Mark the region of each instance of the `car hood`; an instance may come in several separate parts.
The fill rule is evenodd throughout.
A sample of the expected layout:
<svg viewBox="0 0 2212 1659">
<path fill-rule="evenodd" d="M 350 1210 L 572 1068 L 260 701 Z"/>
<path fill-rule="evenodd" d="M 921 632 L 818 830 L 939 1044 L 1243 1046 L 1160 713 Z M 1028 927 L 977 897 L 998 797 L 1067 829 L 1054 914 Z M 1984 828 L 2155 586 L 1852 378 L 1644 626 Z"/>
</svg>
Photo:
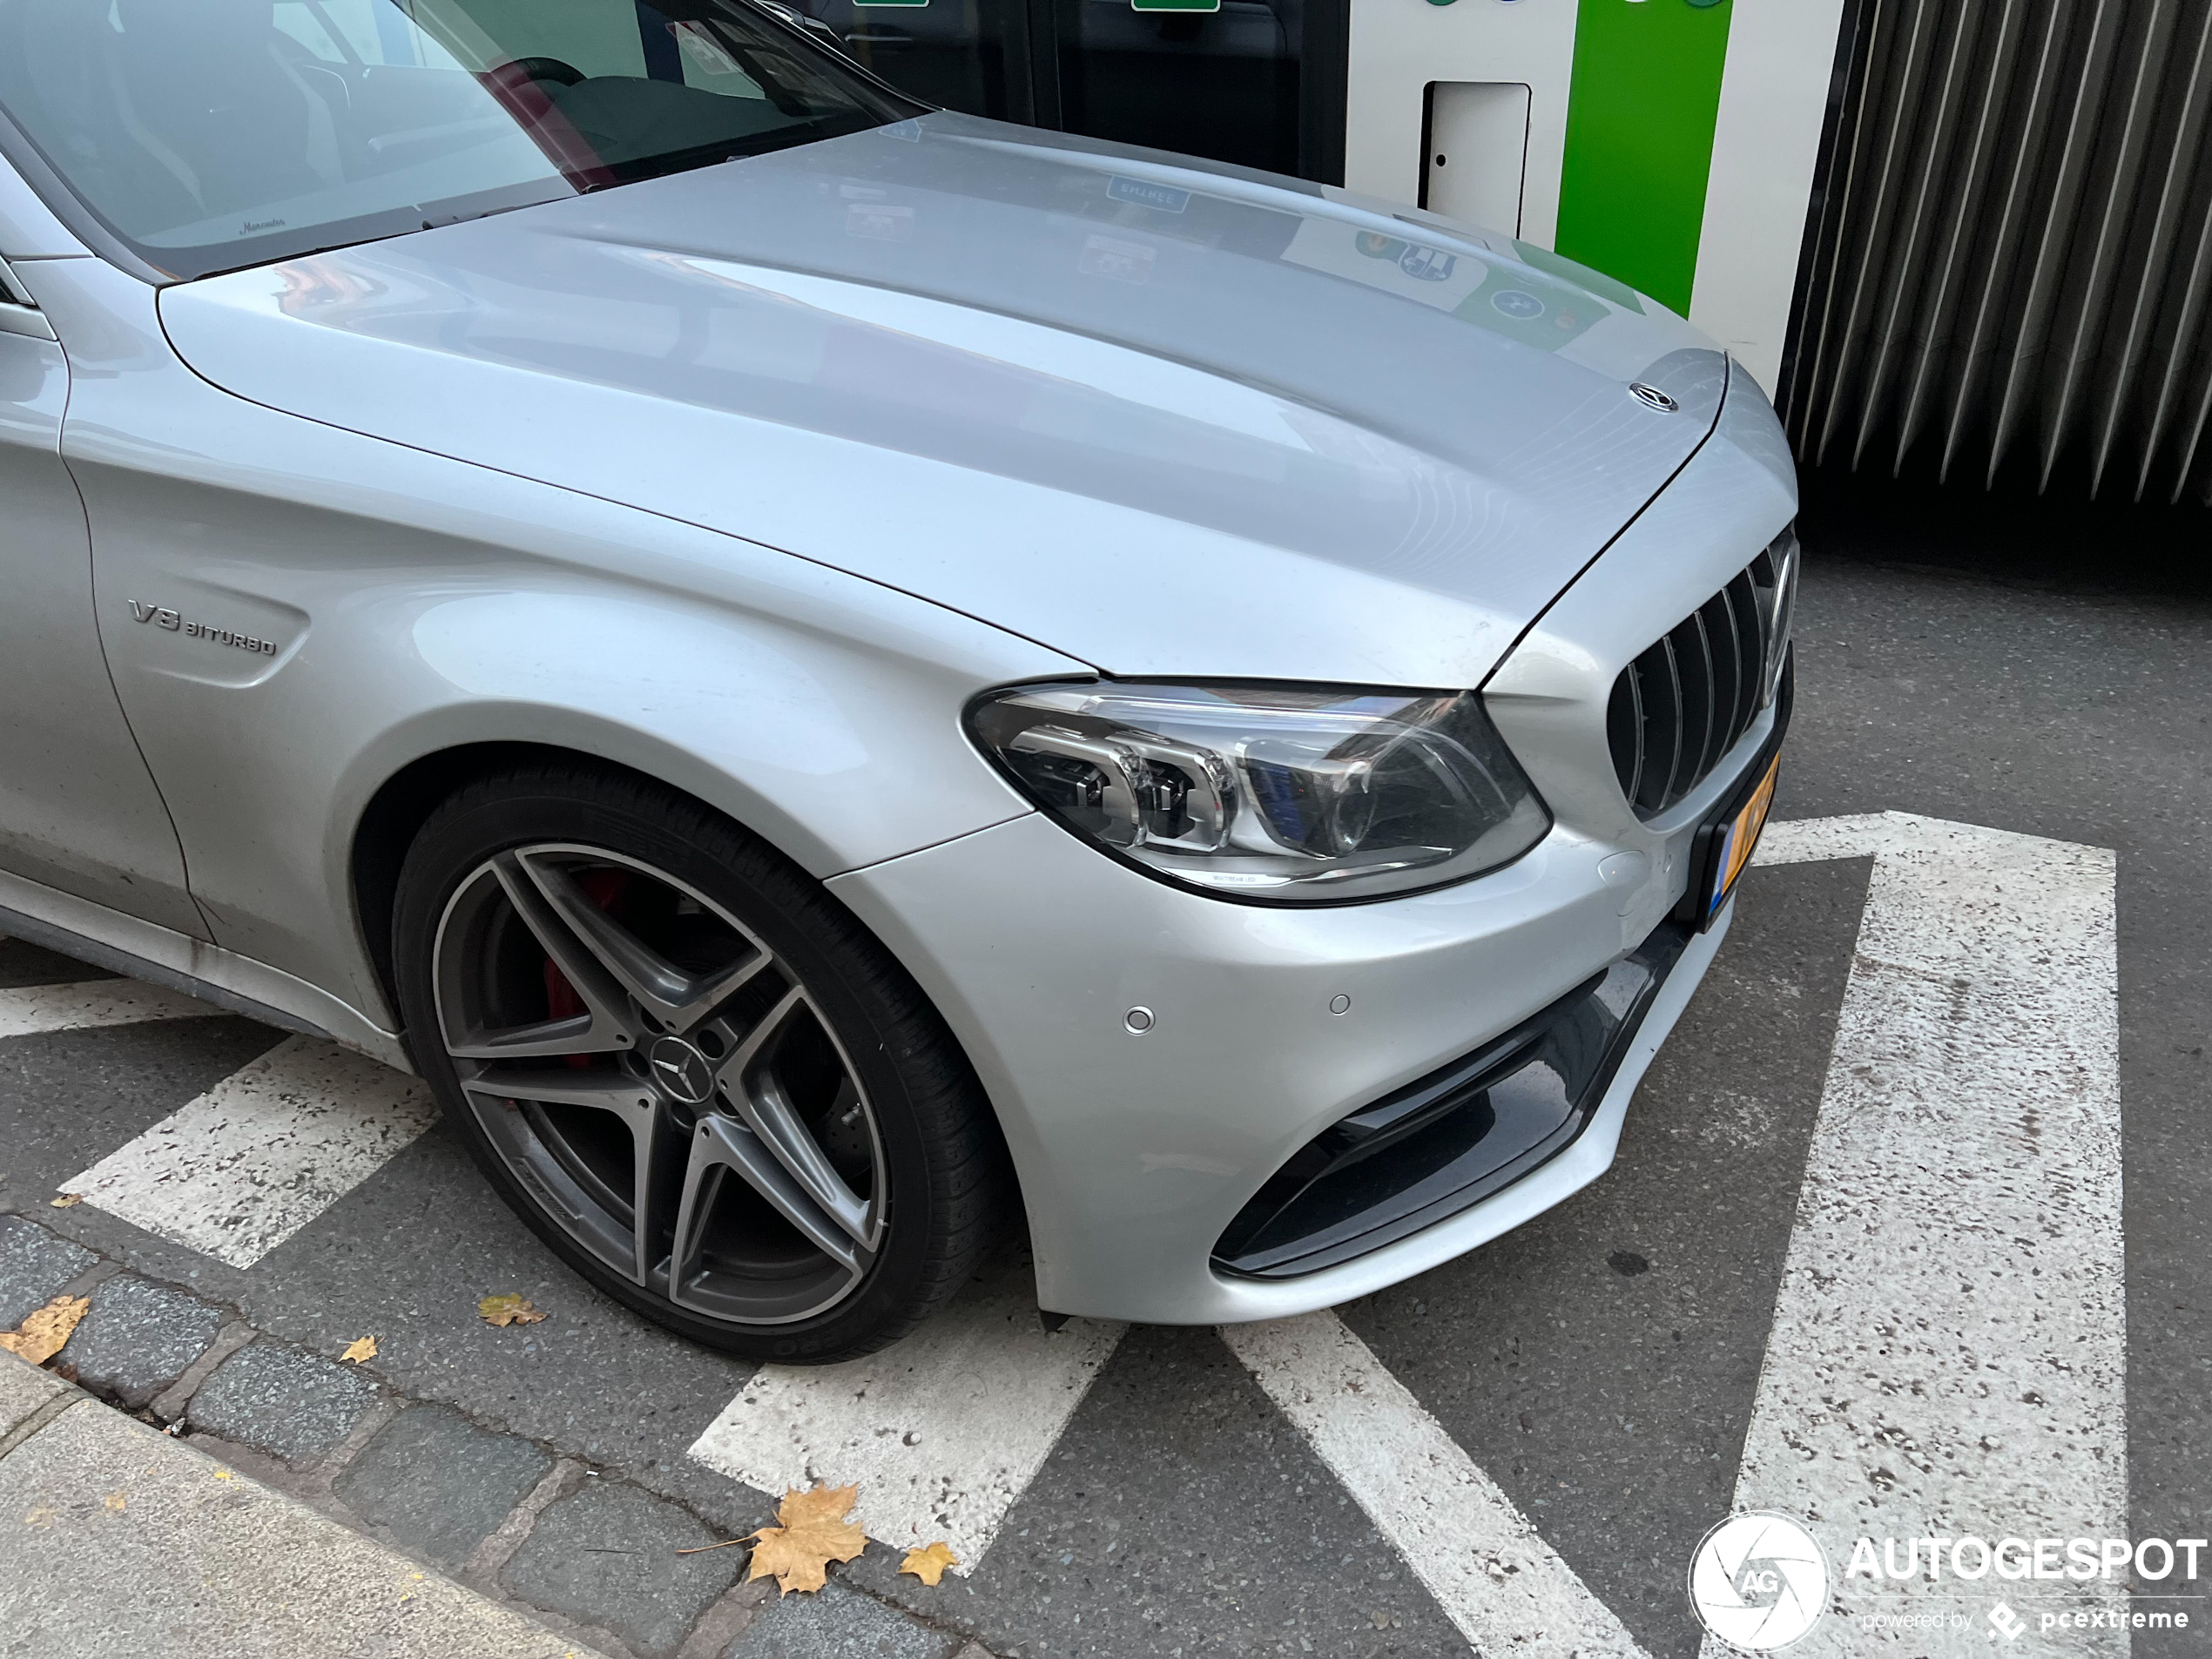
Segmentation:
<svg viewBox="0 0 2212 1659">
<path fill-rule="evenodd" d="M 203 377 L 242 397 L 318 421 L 686 520 L 848 570 L 983 618 L 1113 673 L 1300 678 L 1415 685 L 1476 685 L 1523 629 L 1692 455 L 1713 425 L 1728 380 L 1724 357 L 1656 303 L 1538 249 L 1317 185 L 944 113 L 862 134 L 166 289 L 160 307 L 173 347 Z M 1673 412 L 1630 394 L 1635 381 L 1667 393 Z"/>
</svg>

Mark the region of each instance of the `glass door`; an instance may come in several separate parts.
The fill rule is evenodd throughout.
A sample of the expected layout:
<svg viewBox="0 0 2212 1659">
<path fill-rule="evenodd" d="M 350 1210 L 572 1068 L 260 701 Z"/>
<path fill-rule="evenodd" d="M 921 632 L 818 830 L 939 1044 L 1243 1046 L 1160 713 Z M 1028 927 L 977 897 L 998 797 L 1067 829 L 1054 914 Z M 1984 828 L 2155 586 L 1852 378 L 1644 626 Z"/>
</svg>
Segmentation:
<svg viewBox="0 0 2212 1659">
<path fill-rule="evenodd" d="M 904 91 L 947 108 L 1330 182 L 1341 181 L 1349 0 L 1023 0 L 787 1 L 835 31 L 858 60 Z"/>
<path fill-rule="evenodd" d="M 1296 173 L 1298 169 L 1298 108 L 1304 0 L 1220 0 L 1216 10 L 1134 8 L 1129 0 L 1057 0 L 1055 23 L 1062 126 L 1073 132 L 1215 158 L 1273 172 Z"/>
<path fill-rule="evenodd" d="M 884 80 L 927 103 L 970 114 L 1024 123 L 1035 121 L 1026 0 L 907 0 L 902 3 L 855 3 L 855 0 L 786 0 L 836 33 L 853 57 Z"/>
</svg>

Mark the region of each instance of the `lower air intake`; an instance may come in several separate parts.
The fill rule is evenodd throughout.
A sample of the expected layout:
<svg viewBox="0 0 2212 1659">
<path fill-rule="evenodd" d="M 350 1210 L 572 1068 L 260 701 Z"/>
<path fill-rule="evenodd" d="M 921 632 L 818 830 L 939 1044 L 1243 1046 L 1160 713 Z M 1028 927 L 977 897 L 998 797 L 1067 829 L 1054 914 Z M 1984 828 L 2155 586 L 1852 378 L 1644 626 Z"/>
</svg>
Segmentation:
<svg viewBox="0 0 2212 1659">
<path fill-rule="evenodd" d="M 1654 999 L 1692 936 L 1689 927 L 1669 921 L 1634 952 L 1514 1029 L 1456 1062 L 1341 1119 L 1294 1155 L 1238 1213 L 1214 1247 L 1216 1267 L 1253 1278 L 1291 1278 L 1355 1258 L 1457 1214 L 1534 1170 L 1575 1142 L 1600 1105 Z"/>
</svg>

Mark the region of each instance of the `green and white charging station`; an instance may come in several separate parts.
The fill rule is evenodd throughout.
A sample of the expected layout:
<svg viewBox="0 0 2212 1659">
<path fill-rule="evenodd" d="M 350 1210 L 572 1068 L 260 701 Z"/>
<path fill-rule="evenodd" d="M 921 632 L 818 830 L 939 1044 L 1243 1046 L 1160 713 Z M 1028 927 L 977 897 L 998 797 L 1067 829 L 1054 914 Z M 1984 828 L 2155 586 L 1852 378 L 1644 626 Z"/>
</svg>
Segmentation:
<svg viewBox="0 0 2212 1659">
<path fill-rule="evenodd" d="M 1771 394 L 1782 361 L 1844 0 L 1351 0 L 1345 157 L 1346 187 L 1463 218 L 1586 264 L 1681 311 L 1720 341 Z"/>
</svg>

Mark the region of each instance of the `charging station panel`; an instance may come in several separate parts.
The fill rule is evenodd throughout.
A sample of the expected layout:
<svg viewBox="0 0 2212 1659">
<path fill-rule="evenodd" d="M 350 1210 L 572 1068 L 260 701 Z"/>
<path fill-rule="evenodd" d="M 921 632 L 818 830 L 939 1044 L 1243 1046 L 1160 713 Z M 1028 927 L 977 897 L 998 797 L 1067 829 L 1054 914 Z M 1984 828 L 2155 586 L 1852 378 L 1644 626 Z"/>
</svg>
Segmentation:
<svg viewBox="0 0 2212 1659">
<path fill-rule="evenodd" d="M 1478 223 L 1588 265 L 1690 317 L 1771 392 L 1781 362 L 1844 0 L 1350 0 L 1345 186 Z M 1518 189 L 1508 179 L 1514 108 L 1523 111 Z"/>
</svg>

